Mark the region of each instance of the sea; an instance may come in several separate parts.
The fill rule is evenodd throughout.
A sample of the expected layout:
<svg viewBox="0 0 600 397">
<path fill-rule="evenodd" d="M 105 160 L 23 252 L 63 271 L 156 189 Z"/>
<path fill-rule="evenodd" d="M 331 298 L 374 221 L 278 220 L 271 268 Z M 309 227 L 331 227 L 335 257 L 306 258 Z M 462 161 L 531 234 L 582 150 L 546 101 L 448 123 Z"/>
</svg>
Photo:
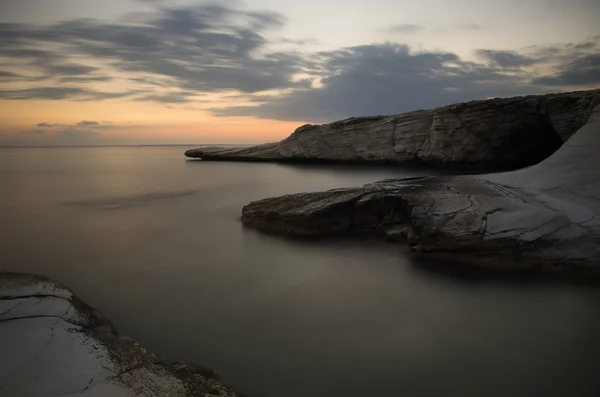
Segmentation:
<svg viewBox="0 0 600 397">
<path fill-rule="evenodd" d="M 424 266 L 403 246 L 360 237 L 299 239 L 257 232 L 240 223 L 241 208 L 251 201 L 277 195 L 362 185 L 386 178 L 436 174 L 431 170 L 395 167 L 216 162 L 186 159 L 184 146 L 131 146 L 121 147 L 0 148 L 0 270 L 43 274 L 70 287 L 80 298 L 112 319 L 117 328 L 166 360 L 192 361 L 215 369 L 223 381 L 249 397 L 538 396 L 600 396 L 600 288 L 554 280 L 490 276 L 454 271 L 441 258 L 435 266 Z"/>
</svg>

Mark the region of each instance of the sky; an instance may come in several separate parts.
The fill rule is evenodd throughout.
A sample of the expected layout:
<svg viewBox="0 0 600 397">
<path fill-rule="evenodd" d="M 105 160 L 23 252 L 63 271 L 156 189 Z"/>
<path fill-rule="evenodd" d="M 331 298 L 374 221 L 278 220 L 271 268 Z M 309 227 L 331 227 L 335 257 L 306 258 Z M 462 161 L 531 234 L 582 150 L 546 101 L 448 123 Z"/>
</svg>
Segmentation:
<svg viewBox="0 0 600 397">
<path fill-rule="evenodd" d="M 397 113 L 478 99 L 600 88 L 600 1 L 596 0 L 265 0 L 101 0 L 0 0 L 0 145 L 79 145 L 256 143 L 280 140 L 302 125 L 324 123 L 348 117 Z"/>
</svg>

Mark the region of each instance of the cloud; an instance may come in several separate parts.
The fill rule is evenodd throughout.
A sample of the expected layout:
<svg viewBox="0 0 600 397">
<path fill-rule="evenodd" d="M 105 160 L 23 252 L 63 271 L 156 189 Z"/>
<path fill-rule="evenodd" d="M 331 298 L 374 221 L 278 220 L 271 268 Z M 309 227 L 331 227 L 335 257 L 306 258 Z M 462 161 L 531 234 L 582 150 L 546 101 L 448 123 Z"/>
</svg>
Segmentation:
<svg viewBox="0 0 600 397">
<path fill-rule="evenodd" d="M 41 123 L 36 124 L 36 127 L 41 128 L 52 128 L 58 126 L 60 126 L 60 124 L 50 123 L 43 122 Z"/>
<path fill-rule="evenodd" d="M 475 31 L 482 30 L 484 29 L 482 25 L 477 24 L 473 23 L 460 23 L 455 26 L 457 30 Z"/>
<path fill-rule="evenodd" d="M 574 46 L 575 49 L 592 49 L 598 46 L 598 44 L 594 42 L 590 41 L 591 42 L 585 42 Z"/>
<path fill-rule="evenodd" d="M 585 55 L 562 66 L 556 74 L 537 78 L 533 80 L 534 84 L 543 85 L 554 86 L 569 85 L 573 86 L 582 85 L 600 85 L 600 53 Z"/>
<path fill-rule="evenodd" d="M 66 21 L 43 27 L 25 24 L 0 24 L 0 57 L 5 57 L 37 67 L 48 79 L 57 78 L 68 81 L 99 73 L 97 68 L 79 63 L 73 59 L 95 59 L 106 63 L 105 74 L 127 72 L 134 78 L 136 74 L 148 74 L 169 79 L 172 88 L 202 92 L 240 91 L 249 93 L 275 89 L 294 88 L 293 76 L 304 71 L 305 57 L 295 52 L 271 53 L 264 50 L 267 45 L 266 33 L 282 26 L 285 20 L 281 15 L 269 12 L 243 11 L 226 3 L 204 4 L 186 7 L 162 7 L 127 17 L 119 25 L 92 19 Z M 39 91 L 20 93 L 4 93 L 5 96 L 54 98 L 67 99 L 72 97 L 73 91 L 67 91 L 38 94 L 42 88 L 35 88 Z M 94 99 L 102 99 L 102 95 L 96 95 Z M 95 77 L 109 78 L 103 74 Z"/>
<path fill-rule="evenodd" d="M 17 73 L 9 71 L 0 70 L 0 83 L 9 82 L 7 83 L 16 82 L 39 82 L 45 78 L 42 76 L 30 76 Z"/>
<path fill-rule="evenodd" d="M 0 79 L 6 78 L 7 79 L 19 79 L 23 77 L 23 76 L 12 72 L 0 70 Z"/>
<path fill-rule="evenodd" d="M 62 100 L 66 99 L 89 100 L 98 100 L 120 98 L 132 95 L 137 93 L 140 91 L 135 91 L 116 93 L 104 92 L 100 92 L 78 87 L 40 87 L 38 88 L 32 88 L 16 90 L 0 90 L 0 99 L 15 100 L 41 99 L 46 100 Z"/>
<path fill-rule="evenodd" d="M 153 94 L 147 95 L 135 98 L 135 101 L 143 102 L 152 101 L 150 102 L 173 103 L 183 103 L 190 102 L 189 96 L 195 94 L 192 92 L 173 92 L 175 93 Z"/>
<path fill-rule="evenodd" d="M 322 43 L 318 40 L 314 38 L 294 39 L 284 38 L 280 38 L 278 41 L 282 43 L 290 44 L 294 44 L 300 46 L 313 45 L 320 44 Z"/>
<path fill-rule="evenodd" d="M 89 121 L 83 120 L 85 121 L 81 121 L 76 124 L 78 126 L 99 126 L 100 124 L 98 122 L 94 121 Z"/>
<path fill-rule="evenodd" d="M 539 60 L 518 53 L 514 51 L 503 51 L 480 49 L 481 50 L 476 50 L 476 54 L 480 57 L 487 61 L 489 61 L 503 68 L 517 68 L 525 66 L 529 66 L 539 62 Z"/>
<path fill-rule="evenodd" d="M 90 75 L 92 76 L 75 76 L 69 77 L 67 76 L 58 78 L 59 83 L 79 83 L 102 82 L 106 82 L 114 80 L 114 78 L 107 76 L 96 76 Z"/>
<path fill-rule="evenodd" d="M 153 86 L 165 88 L 169 86 L 167 84 L 158 82 L 153 79 L 144 77 L 133 77 L 128 79 L 130 81 L 135 83 L 139 83 L 145 85 L 151 85 Z"/>
<path fill-rule="evenodd" d="M 425 30 L 425 27 L 420 25 L 412 24 L 395 24 L 390 26 L 383 29 L 384 31 L 392 33 L 410 34 L 414 34 L 422 31 Z"/>
<path fill-rule="evenodd" d="M 249 99 L 260 104 L 253 106 L 236 106 L 211 110 L 218 116 L 250 116 L 282 120 L 322 122 L 353 116 L 397 113 L 440 106 L 451 103 L 500 96 L 512 96 L 560 91 L 560 86 L 569 88 L 574 84 L 587 84 L 587 88 L 600 85 L 597 53 L 583 53 L 573 45 L 565 45 L 559 48 L 534 48 L 526 52 L 514 52 L 487 50 L 480 50 L 476 53 L 485 59 L 486 63 L 465 61 L 452 52 L 434 51 L 415 52 L 405 45 L 388 43 L 351 47 L 339 50 L 319 53 L 319 63 L 323 69 L 320 88 L 297 91 L 278 96 L 250 96 Z M 555 75 L 539 76 L 522 68 L 544 64 L 560 72 Z"/>
<path fill-rule="evenodd" d="M 102 124 L 96 121 L 83 120 L 73 124 L 66 124 L 43 122 L 36 124 L 37 130 L 30 130 L 30 132 L 37 132 L 42 133 L 47 130 L 55 134 L 63 133 L 69 131 L 82 131 L 95 132 L 107 130 L 111 130 L 135 128 L 139 128 L 139 126 L 129 125 L 131 126 L 125 126 L 106 123 Z M 87 127 L 83 129 L 80 127 Z"/>
<path fill-rule="evenodd" d="M 5 64 L 0 78 L 3 83 L 29 79 L 28 88 L 0 90 L 0 99 L 19 100 L 35 99 L 93 101 L 117 98 L 173 104 L 197 102 L 199 96 L 212 93 L 229 94 L 232 101 L 252 101 L 256 106 L 233 106 L 211 110 L 217 116 L 250 116 L 283 120 L 308 121 L 326 121 L 349 116 L 400 112 L 443 105 L 452 102 L 491 97 L 539 93 L 569 89 L 576 85 L 587 89 L 599 84 L 598 63 L 600 36 L 589 38 L 580 43 L 530 48 L 514 51 L 483 48 L 477 51 L 477 61 L 468 61 L 451 52 L 442 50 L 416 51 L 399 43 L 378 43 L 307 54 L 303 42 L 281 39 L 271 42 L 266 37 L 278 37 L 275 32 L 283 26 L 285 19 L 276 13 L 243 10 L 232 2 L 206 3 L 190 6 L 172 6 L 173 2 L 164 1 L 155 7 L 139 7 L 144 11 L 122 18 L 118 24 L 94 19 L 64 21 L 46 26 L 0 23 L 0 57 Z M 120 78 L 139 89 L 122 92 L 102 91 L 100 83 Z M 414 34 L 427 28 L 413 24 L 398 24 L 385 28 L 389 33 Z M 448 25 L 445 29 L 480 30 L 482 26 L 472 23 Z M 270 44 L 302 47 L 302 51 L 270 51 Z M 19 76 L 21 66 L 36 70 L 36 77 Z M 88 130 L 97 130 L 119 127 L 102 125 Z"/>
<path fill-rule="evenodd" d="M 74 126 L 50 123 L 40 123 L 36 125 L 38 128 L 19 131 L 22 134 L 33 136 L 37 135 L 43 137 L 45 144 L 59 145 L 90 144 L 98 143 L 102 136 L 99 132 L 92 130 L 79 127 L 79 123 Z"/>
<path fill-rule="evenodd" d="M 321 80 L 322 88 L 294 92 L 274 98 L 265 97 L 266 103 L 256 106 L 241 106 L 212 110 L 218 116 L 252 116 L 285 120 L 308 121 L 327 121 L 352 116 L 396 113 L 423 108 L 429 108 L 459 101 L 486 97 L 490 95 L 516 95 L 531 92 L 531 88 L 527 87 L 516 77 L 504 74 L 501 70 L 474 63 L 464 62 L 455 54 L 448 52 L 412 52 L 408 46 L 388 43 L 352 47 L 340 50 L 320 53 L 322 64 L 328 75 Z"/>
<path fill-rule="evenodd" d="M 44 66 L 44 70 L 48 72 L 51 76 L 76 76 L 85 75 L 93 72 L 99 69 L 97 68 L 83 65 L 64 63 L 60 64 L 52 64 Z"/>
</svg>

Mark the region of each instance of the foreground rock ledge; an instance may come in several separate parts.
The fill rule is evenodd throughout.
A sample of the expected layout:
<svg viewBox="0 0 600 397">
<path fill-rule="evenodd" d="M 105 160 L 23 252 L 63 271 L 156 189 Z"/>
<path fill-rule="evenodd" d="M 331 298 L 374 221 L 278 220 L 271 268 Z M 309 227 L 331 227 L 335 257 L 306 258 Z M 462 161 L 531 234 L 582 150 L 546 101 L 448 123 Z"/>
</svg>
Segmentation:
<svg viewBox="0 0 600 397">
<path fill-rule="evenodd" d="M 317 193 L 294 194 L 253 202 L 243 208 L 242 221 L 249 226 L 272 231 L 295 234 L 312 235 L 361 231 L 383 235 L 394 240 L 404 240 L 417 251 L 429 254 L 435 254 L 487 269 L 500 270 L 522 270 L 588 277 L 600 277 L 600 106 L 596 106 L 585 126 L 581 128 L 553 155 L 538 165 L 518 171 L 480 176 L 433 177 L 386 180 L 359 188 L 340 189 Z"/>
<path fill-rule="evenodd" d="M 109 320 L 83 303 L 68 289 L 41 276 L 0 272 L 0 395 L 5 396 L 51 397 L 55 396 L 90 397 L 150 396 L 155 397 L 220 396 L 225 397 L 240 396 L 235 391 L 218 381 L 214 371 L 187 363 L 163 363 L 130 338 L 120 335 Z"/>
<path fill-rule="evenodd" d="M 241 148 L 221 147 L 205 147 L 186 151 L 185 156 L 207 160 L 301 162 L 378 163 L 392 164 L 415 163 L 448 167 L 486 167 L 505 170 L 519 168 L 537 163 L 551 155 L 555 151 L 586 123 L 594 107 L 600 103 L 600 90 L 508 98 L 500 98 L 455 104 L 430 110 L 416 111 L 397 115 L 353 118 L 322 125 L 304 125 L 281 142 Z"/>
</svg>

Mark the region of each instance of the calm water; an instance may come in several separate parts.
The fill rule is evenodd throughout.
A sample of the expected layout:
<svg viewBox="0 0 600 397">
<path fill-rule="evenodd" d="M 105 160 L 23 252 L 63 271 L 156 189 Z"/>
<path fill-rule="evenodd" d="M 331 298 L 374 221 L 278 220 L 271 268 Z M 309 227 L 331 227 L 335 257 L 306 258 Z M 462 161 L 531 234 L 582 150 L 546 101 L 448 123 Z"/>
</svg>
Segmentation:
<svg viewBox="0 0 600 397">
<path fill-rule="evenodd" d="M 183 157 L 184 147 L 116 147 L 112 148 L 58 148 L 0 149 L 0 267 L 5 270 L 41 273 L 67 284 L 83 299 L 112 318 L 118 327 L 167 359 L 194 361 L 215 368 L 224 380 L 251 397 L 391 396 L 599 396 L 600 359 L 600 289 L 548 282 L 495 281 L 430 273 L 412 263 L 402 247 L 367 241 L 295 241 L 244 229 L 238 220 L 242 206 L 252 200 L 281 194 L 357 185 L 395 176 L 420 174 L 414 170 L 384 168 L 328 167 L 188 161 Z"/>
</svg>

